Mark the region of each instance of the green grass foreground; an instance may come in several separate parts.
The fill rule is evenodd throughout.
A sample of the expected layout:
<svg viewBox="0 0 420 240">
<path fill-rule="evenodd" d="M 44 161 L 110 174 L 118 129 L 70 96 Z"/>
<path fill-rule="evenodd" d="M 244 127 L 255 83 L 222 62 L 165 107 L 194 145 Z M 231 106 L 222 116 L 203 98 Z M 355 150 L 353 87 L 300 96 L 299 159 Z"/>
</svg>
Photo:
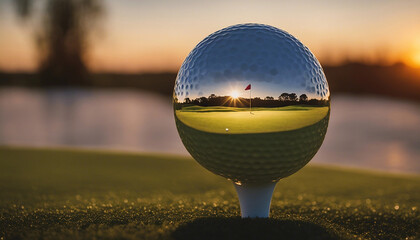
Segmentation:
<svg viewBox="0 0 420 240">
<path fill-rule="evenodd" d="M 329 107 L 294 106 L 281 107 L 275 108 L 253 108 L 251 115 L 248 108 L 222 107 L 208 107 L 193 106 L 186 107 L 181 110 L 176 110 L 176 116 L 185 124 L 198 130 L 214 133 L 227 133 L 226 128 L 229 129 L 228 133 L 238 134 L 245 133 L 257 133 L 278 132 L 294 130 L 315 124 L 324 118 L 328 113 Z"/>
<path fill-rule="evenodd" d="M 207 171 L 190 158 L 185 157 L 76 150 L 41 150 L 13 148 L 0 148 L 0 239 L 419 239 L 420 177 L 316 166 L 308 166 L 297 173 L 279 182 L 273 196 L 270 219 L 241 219 L 238 201 L 232 183 Z"/>
</svg>

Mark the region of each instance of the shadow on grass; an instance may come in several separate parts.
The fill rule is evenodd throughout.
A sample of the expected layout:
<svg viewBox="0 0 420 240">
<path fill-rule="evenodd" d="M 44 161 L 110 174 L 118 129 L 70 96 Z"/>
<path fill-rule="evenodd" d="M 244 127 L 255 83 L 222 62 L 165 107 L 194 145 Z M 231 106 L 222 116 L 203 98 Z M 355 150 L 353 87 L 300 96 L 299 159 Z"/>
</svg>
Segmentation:
<svg viewBox="0 0 420 240">
<path fill-rule="evenodd" d="M 180 226 L 173 232 L 172 237 L 175 239 L 242 239 L 339 239 L 339 237 L 335 234 L 321 226 L 313 223 L 297 220 L 263 219 L 252 219 L 230 218 L 215 217 L 211 218 L 200 218 Z"/>
</svg>

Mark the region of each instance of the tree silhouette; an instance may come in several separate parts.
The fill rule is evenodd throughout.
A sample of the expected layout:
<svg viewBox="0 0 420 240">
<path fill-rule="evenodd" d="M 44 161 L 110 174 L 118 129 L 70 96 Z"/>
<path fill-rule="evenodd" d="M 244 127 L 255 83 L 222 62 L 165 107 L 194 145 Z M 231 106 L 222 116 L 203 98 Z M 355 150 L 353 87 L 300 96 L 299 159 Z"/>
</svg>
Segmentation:
<svg viewBox="0 0 420 240">
<path fill-rule="evenodd" d="M 42 80 L 47 84 L 55 85 L 56 84 L 86 84 L 88 71 L 86 66 L 85 59 L 88 46 L 88 36 L 92 29 L 97 25 L 97 21 L 103 12 L 102 1 L 98 0 L 46 0 L 42 22 L 42 28 L 37 31 L 36 39 L 39 55 L 40 64 L 39 69 L 42 76 Z M 31 18 L 32 5 L 36 0 L 16 0 L 14 1 L 18 15 L 23 19 L 27 19 Z"/>
<path fill-rule="evenodd" d="M 279 96 L 279 100 L 282 101 L 290 100 L 289 99 L 289 94 L 287 93 L 283 93 Z"/>
<path fill-rule="evenodd" d="M 200 97 L 199 100 L 200 104 L 207 104 L 208 103 L 208 99 L 205 97 Z"/>
<path fill-rule="evenodd" d="M 300 94 L 299 101 L 300 102 L 307 102 L 308 100 L 308 98 L 306 94 L 302 94 L 301 96 Z"/>
<path fill-rule="evenodd" d="M 266 96 L 265 99 L 266 100 L 274 100 L 274 97 L 270 96 Z"/>
<path fill-rule="evenodd" d="M 288 96 L 289 99 L 287 100 L 292 101 L 297 101 L 298 99 L 298 98 L 296 94 L 297 93 L 290 93 Z"/>
</svg>

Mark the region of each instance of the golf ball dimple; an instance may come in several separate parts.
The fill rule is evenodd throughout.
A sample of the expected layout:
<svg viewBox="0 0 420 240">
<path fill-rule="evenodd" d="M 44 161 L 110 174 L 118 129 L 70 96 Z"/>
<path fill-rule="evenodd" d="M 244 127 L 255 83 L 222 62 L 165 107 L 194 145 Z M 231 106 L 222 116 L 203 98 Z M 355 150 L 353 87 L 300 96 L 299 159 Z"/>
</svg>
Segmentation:
<svg viewBox="0 0 420 240">
<path fill-rule="evenodd" d="M 173 100 L 177 129 L 186 148 L 197 161 L 212 172 L 237 182 L 272 182 L 292 174 L 301 168 L 315 155 L 322 143 L 328 126 L 330 107 L 330 94 L 327 81 L 320 64 L 308 48 L 290 34 L 274 27 L 260 24 L 241 24 L 222 29 L 208 36 L 193 49 L 182 64 L 175 83 Z"/>
</svg>

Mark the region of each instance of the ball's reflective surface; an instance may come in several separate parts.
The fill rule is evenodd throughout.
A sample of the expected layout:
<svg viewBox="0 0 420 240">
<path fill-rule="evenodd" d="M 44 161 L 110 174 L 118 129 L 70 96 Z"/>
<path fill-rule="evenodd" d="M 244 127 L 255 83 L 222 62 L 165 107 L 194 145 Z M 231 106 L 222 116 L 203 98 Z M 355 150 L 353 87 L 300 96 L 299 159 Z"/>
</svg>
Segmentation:
<svg viewBox="0 0 420 240">
<path fill-rule="evenodd" d="M 236 182 L 272 182 L 292 174 L 304 166 L 315 154 L 321 146 L 328 126 L 330 107 L 330 95 L 326 78 L 319 63 L 313 54 L 298 40 L 286 32 L 271 26 L 256 24 L 242 24 L 226 28 L 209 35 L 194 48 L 182 64 L 176 80 L 173 100 L 177 129 L 186 148 L 201 165 L 213 172 Z"/>
</svg>

